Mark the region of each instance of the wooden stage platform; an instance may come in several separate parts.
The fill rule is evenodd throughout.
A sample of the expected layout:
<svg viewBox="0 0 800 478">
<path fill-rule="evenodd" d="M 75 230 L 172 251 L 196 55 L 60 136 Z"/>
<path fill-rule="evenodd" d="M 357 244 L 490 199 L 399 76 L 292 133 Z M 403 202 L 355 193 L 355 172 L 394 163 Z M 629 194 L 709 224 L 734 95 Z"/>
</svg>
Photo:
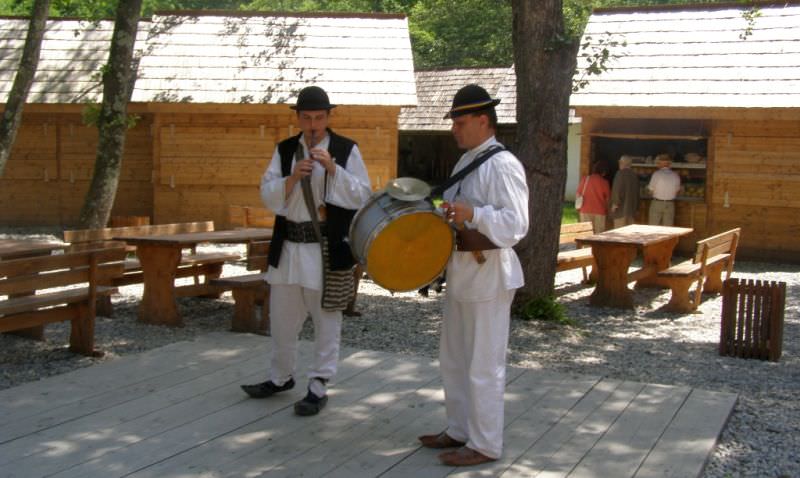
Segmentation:
<svg viewBox="0 0 800 478">
<path fill-rule="evenodd" d="M 445 413 L 437 363 L 433 360 L 371 351 L 343 349 L 338 378 L 330 390 L 329 405 L 319 416 L 304 418 L 293 415 L 292 404 L 305 394 L 305 378 L 299 378 L 296 389 L 265 400 L 248 399 L 238 385 L 260 381 L 265 375 L 271 339 L 247 334 L 215 333 L 191 342 L 179 343 L 0 391 L 0 477 L 243 477 L 260 476 L 355 477 L 528 476 L 613 477 L 698 477 L 735 403 L 736 395 L 681 387 L 657 385 L 525 369 L 509 369 L 506 397 L 505 446 L 502 460 L 477 467 L 456 469 L 439 465 L 436 451 L 419 447 L 417 435 L 443 430 Z M 300 364 L 307 364 L 311 344 L 302 342 Z"/>
</svg>

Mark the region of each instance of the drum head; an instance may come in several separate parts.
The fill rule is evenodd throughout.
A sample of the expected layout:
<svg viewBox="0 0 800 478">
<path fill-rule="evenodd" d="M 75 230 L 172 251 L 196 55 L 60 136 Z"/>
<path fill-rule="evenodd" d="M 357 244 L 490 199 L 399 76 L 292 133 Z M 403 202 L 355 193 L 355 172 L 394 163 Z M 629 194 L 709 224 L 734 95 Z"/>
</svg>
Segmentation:
<svg viewBox="0 0 800 478">
<path fill-rule="evenodd" d="M 416 290 L 430 283 L 444 271 L 452 251 L 454 242 L 454 232 L 439 216 L 432 212 L 416 212 L 398 217 L 384 228 L 373 241 L 367 255 L 366 266 L 367 272 L 376 283 L 389 290 L 398 292 Z"/>
</svg>

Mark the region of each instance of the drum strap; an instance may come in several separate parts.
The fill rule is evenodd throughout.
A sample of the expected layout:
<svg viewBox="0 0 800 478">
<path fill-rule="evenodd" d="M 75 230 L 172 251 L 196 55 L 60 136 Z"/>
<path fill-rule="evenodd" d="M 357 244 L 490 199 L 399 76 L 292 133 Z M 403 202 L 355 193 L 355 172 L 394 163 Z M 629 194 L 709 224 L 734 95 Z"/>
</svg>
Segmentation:
<svg viewBox="0 0 800 478">
<path fill-rule="evenodd" d="M 445 191 L 455 184 L 459 182 L 478 167 L 497 153 L 501 151 L 505 151 L 505 147 L 501 145 L 493 145 L 483 152 L 468 165 L 450 177 L 442 184 L 433 188 L 432 189 L 429 197 L 432 198 L 437 197 L 441 197 Z"/>
</svg>

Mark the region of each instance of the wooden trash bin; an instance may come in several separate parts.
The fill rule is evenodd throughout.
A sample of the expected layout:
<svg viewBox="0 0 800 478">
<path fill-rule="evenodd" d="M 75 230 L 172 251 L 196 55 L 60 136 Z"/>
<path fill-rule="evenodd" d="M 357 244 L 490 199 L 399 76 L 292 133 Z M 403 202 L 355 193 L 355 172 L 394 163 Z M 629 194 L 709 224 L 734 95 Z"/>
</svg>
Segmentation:
<svg viewBox="0 0 800 478">
<path fill-rule="evenodd" d="M 719 354 L 744 358 L 755 358 L 763 360 L 778 361 L 782 352 L 782 341 L 786 287 L 786 282 L 728 279 L 723 283 L 722 316 Z"/>
</svg>

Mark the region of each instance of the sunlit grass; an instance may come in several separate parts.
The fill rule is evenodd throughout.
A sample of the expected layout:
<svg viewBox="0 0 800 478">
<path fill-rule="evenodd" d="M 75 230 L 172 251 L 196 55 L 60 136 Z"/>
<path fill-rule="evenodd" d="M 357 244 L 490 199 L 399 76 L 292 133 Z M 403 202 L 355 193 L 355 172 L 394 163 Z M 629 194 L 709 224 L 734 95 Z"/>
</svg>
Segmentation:
<svg viewBox="0 0 800 478">
<path fill-rule="evenodd" d="M 564 202 L 562 210 L 562 224 L 570 224 L 578 222 L 578 213 L 574 206 L 574 202 Z"/>
</svg>

